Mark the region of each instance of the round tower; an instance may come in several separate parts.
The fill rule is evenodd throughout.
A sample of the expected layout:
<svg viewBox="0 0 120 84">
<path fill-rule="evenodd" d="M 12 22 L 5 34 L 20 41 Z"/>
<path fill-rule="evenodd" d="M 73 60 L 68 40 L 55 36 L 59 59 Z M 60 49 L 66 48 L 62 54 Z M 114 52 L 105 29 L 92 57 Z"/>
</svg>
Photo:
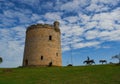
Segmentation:
<svg viewBox="0 0 120 84">
<path fill-rule="evenodd" d="M 23 66 L 62 66 L 61 51 L 61 41 L 60 37 L 61 35 L 59 27 L 59 22 L 57 21 L 55 21 L 53 25 L 45 24 L 40 24 L 32 25 L 27 28 L 26 35 L 25 47 L 24 51 Z"/>
</svg>

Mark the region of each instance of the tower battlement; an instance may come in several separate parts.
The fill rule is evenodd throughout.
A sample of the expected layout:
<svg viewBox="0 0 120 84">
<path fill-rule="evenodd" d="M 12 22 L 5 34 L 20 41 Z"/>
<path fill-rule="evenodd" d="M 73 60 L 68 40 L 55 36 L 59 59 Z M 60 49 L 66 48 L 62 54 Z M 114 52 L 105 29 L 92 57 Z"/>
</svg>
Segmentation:
<svg viewBox="0 0 120 84">
<path fill-rule="evenodd" d="M 28 27 L 26 32 L 28 32 L 30 30 L 38 28 L 51 28 L 55 30 L 56 32 L 60 32 L 59 26 L 59 22 L 57 21 L 56 21 L 52 24 L 54 25 L 46 24 L 35 24 Z"/>
</svg>

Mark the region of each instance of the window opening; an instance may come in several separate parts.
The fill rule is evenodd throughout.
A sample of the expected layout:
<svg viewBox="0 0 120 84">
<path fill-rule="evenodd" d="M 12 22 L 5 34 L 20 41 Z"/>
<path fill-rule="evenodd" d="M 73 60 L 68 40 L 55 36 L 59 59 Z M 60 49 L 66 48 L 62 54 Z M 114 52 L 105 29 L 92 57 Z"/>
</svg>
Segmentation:
<svg viewBox="0 0 120 84">
<path fill-rule="evenodd" d="M 58 53 L 56 53 L 56 56 L 58 56 Z"/>
<path fill-rule="evenodd" d="M 43 56 L 41 56 L 41 60 L 43 60 Z"/>
<path fill-rule="evenodd" d="M 50 34 L 49 39 L 50 40 L 52 40 L 52 36 Z"/>
</svg>

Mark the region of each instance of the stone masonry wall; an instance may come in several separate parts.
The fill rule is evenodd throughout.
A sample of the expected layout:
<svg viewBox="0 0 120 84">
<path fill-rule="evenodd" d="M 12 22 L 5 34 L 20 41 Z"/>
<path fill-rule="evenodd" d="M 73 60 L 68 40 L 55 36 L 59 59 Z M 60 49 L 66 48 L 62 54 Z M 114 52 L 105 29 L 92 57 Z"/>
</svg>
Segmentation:
<svg viewBox="0 0 120 84">
<path fill-rule="evenodd" d="M 24 51 L 23 66 L 47 66 L 51 63 L 49 62 L 52 62 L 52 65 L 55 66 L 62 66 L 61 51 L 61 45 L 60 36 L 60 32 L 55 31 L 54 27 L 50 26 L 48 26 L 45 28 L 41 28 L 41 26 L 31 26 L 33 27 L 29 29 L 29 28 L 27 29 L 26 36 L 25 49 Z"/>
</svg>

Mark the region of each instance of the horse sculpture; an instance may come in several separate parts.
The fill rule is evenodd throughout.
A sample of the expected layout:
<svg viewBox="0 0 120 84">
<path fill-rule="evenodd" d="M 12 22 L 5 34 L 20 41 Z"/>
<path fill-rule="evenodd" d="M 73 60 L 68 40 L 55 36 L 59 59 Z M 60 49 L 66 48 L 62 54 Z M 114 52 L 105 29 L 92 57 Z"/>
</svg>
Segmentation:
<svg viewBox="0 0 120 84">
<path fill-rule="evenodd" d="M 89 57 L 87 57 L 87 61 L 86 59 L 83 63 L 87 63 L 85 64 L 90 65 L 95 64 L 95 61 L 92 59 L 91 61 Z"/>
<path fill-rule="evenodd" d="M 95 61 L 93 60 L 86 60 L 82 63 L 87 63 L 85 64 L 90 65 L 95 64 Z"/>
<path fill-rule="evenodd" d="M 100 60 L 99 63 L 103 63 L 101 64 L 106 63 L 107 65 L 107 61 L 105 60 Z"/>
</svg>

